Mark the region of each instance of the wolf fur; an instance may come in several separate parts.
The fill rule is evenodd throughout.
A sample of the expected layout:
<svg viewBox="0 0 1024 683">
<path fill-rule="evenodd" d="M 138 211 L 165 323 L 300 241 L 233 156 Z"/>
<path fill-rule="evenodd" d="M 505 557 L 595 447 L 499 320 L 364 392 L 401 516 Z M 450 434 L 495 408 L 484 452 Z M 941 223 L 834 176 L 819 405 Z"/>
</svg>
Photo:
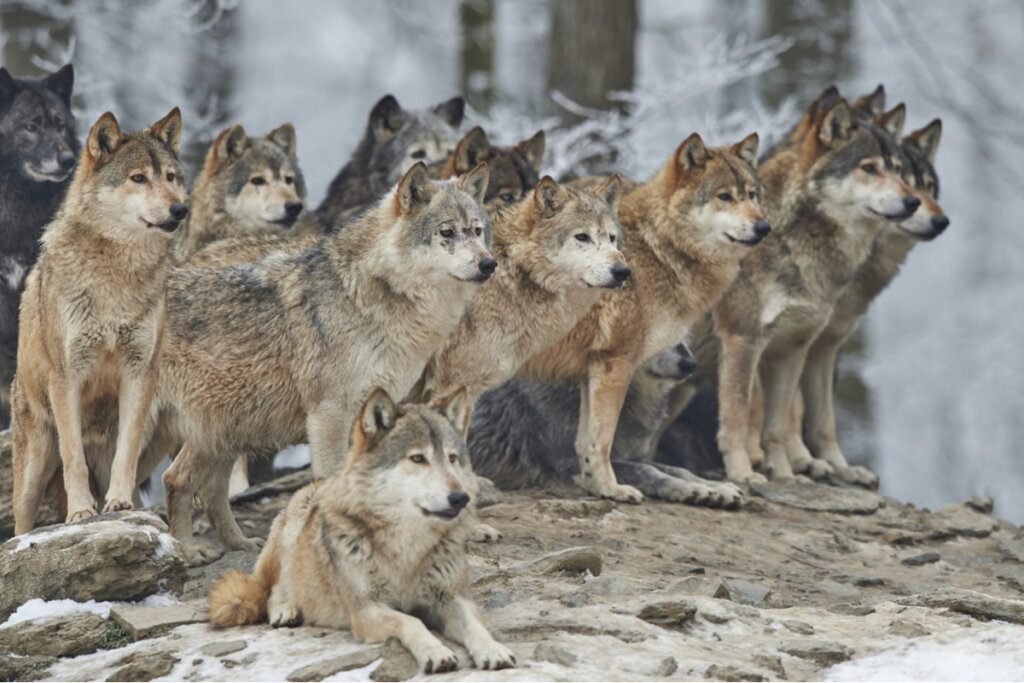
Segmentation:
<svg viewBox="0 0 1024 683">
<path fill-rule="evenodd" d="M 75 119 L 70 111 L 74 76 L 69 64 L 41 79 L 15 78 L 4 68 L 0 67 L 0 429 L 9 425 L 10 387 L 15 372 L 18 334 L 18 308 L 26 276 L 38 257 L 39 241 L 44 226 L 51 221 L 69 185 L 80 148 L 75 132 Z"/>
<path fill-rule="evenodd" d="M 445 160 L 451 155 L 455 142 L 455 135 L 463 119 L 465 102 L 460 96 L 423 111 L 404 110 L 392 95 L 385 95 L 371 110 L 365 132 L 352 157 L 331 182 L 324 200 L 315 211 L 326 230 L 332 230 L 367 206 L 375 202 L 390 188 L 416 163 L 421 161 L 428 165 Z"/>
<path fill-rule="evenodd" d="M 486 164 L 457 180 L 430 181 L 423 164 L 416 164 L 386 197 L 343 231 L 327 235 L 307 249 L 281 248 L 252 263 L 233 266 L 174 269 L 167 281 L 168 328 L 162 355 L 156 401 L 160 414 L 156 435 L 147 450 L 147 464 L 151 469 L 170 448 L 184 444 L 163 478 L 172 534 L 181 541 L 192 564 L 216 554 L 192 541 L 191 502 L 196 490 L 225 547 L 256 550 L 256 542 L 243 536 L 228 506 L 228 478 L 232 465 L 240 456 L 272 454 L 284 446 L 309 440 L 315 476 L 326 476 L 341 466 L 349 429 L 364 398 L 375 385 L 392 395 L 405 396 L 420 376 L 427 361 L 460 320 L 478 287 L 497 266 L 490 254 L 492 227 L 480 204 L 487 181 Z"/>
<path fill-rule="evenodd" d="M 622 250 L 633 274 L 620 290 L 603 294 L 600 301 L 562 341 L 530 359 L 517 374 L 523 378 L 580 385 L 582 405 L 575 447 L 581 470 L 577 482 L 589 493 L 627 502 L 639 502 L 643 496 L 635 487 L 618 483 L 611 465 L 610 453 L 622 403 L 636 369 L 647 360 L 679 343 L 691 323 L 714 303 L 735 277 L 741 257 L 770 230 L 759 209 L 761 188 L 755 168 L 758 139 L 755 133 L 731 147 L 707 148 L 696 133 L 683 142 L 662 169 L 652 179 L 624 196 L 620 202 L 619 218 L 625 237 Z"/>
<path fill-rule="evenodd" d="M 15 531 L 20 534 L 32 529 L 41 496 L 60 464 L 67 496 L 67 522 L 95 515 L 97 506 L 90 491 L 90 474 L 95 478 L 99 495 L 105 495 L 104 511 L 130 509 L 137 482 L 137 466 L 157 374 L 157 359 L 164 333 L 164 292 L 170 235 L 187 213 L 184 171 L 177 158 L 182 119 L 177 108 L 142 133 L 122 132 L 113 114 L 105 113 L 91 129 L 78 170 L 55 219 L 45 228 L 39 261 L 27 279 L 21 310 L 18 367 L 12 392 Z M 116 450 L 109 446 L 116 433 Z"/>
</svg>

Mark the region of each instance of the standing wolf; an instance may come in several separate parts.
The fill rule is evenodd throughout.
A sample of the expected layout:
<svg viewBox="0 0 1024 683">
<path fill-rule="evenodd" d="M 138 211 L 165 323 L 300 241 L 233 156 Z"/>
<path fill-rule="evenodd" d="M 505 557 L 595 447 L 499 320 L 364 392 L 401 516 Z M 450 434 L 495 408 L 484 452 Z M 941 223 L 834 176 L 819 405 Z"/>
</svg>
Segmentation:
<svg viewBox="0 0 1024 683">
<path fill-rule="evenodd" d="M 15 371 L 18 334 L 18 307 L 26 275 L 36 261 L 42 229 L 53 217 L 69 185 L 79 150 L 70 104 L 74 79 L 72 65 L 68 64 L 42 79 L 13 78 L 5 68 L 0 67 L 0 428 L 7 427 L 9 420 L 10 387 Z"/>
<path fill-rule="evenodd" d="M 15 532 L 21 534 L 31 530 L 42 494 L 59 464 L 63 467 L 68 522 L 95 515 L 97 506 L 90 491 L 90 473 L 95 479 L 101 496 L 105 493 L 104 511 L 130 509 L 137 482 L 137 466 L 157 374 L 157 358 L 164 334 L 165 282 L 170 234 L 187 213 L 184 171 L 177 158 L 182 119 L 177 108 L 142 133 L 122 132 L 111 112 L 101 116 L 90 132 L 80 165 L 55 220 L 45 228 L 40 259 L 27 280 L 21 311 L 18 368 L 12 391 Z M 110 442 L 116 429 L 116 449 L 111 463 Z"/>
<path fill-rule="evenodd" d="M 193 494 L 198 491 L 211 522 L 226 547 L 254 550 L 258 543 L 243 536 L 228 506 L 228 479 L 232 465 L 240 456 L 272 454 L 285 446 L 309 439 L 315 476 L 326 476 L 341 466 L 352 421 L 369 391 L 377 385 L 392 395 L 405 396 L 422 373 L 427 361 L 460 320 L 478 285 L 488 279 L 497 265 L 490 255 L 491 225 L 480 204 L 487 182 L 486 164 L 457 180 L 431 181 L 420 162 L 377 205 L 343 230 L 327 235 L 311 247 L 273 249 L 257 262 L 233 266 L 174 269 L 168 279 L 167 324 L 156 401 L 160 414 L 155 436 L 147 451 L 146 466 L 152 468 L 169 449 L 185 444 L 163 477 L 171 530 L 194 565 L 212 554 L 192 540 L 191 509 Z"/>
<path fill-rule="evenodd" d="M 275 520 L 252 576 L 236 571 L 223 575 L 210 593 L 209 618 L 215 626 L 232 626 L 268 620 L 273 627 L 311 625 L 352 629 L 359 641 L 379 643 L 394 636 L 409 650 L 425 673 L 449 671 L 459 666 L 457 656 L 426 629 L 428 624 L 466 647 L 475 664 L 482 669 L 503 669 L 516 664 L 511 650 L 496 642 L 483 624 L 477 605 L 468 597 L 469 571 L 465 548 L 475 514 L 476 481 L 463 437 L 471 406 L 461 391 L 430 406 L 412 405 L 395 406 L 385 391 L 374 390 L 354 423 L 344 470 L 299 490 Z"/>
<path fill-rule="evenodd" d="M 365 132 L 351 159 L 339 172 L 330 184 L 325 198 L 315 212 L 325 228 L 330 231 L 363 208 L 375 202 L 417 162 L 429 164 L 446 160 L 451 153 L 455 142 L 455 134 L 463 119 L 465 102 L 461 97 L 455 97 L 428 110 L 420 111 L 404 110 L 392 95 L 386 95 L 372 108 Z"/>
</svg>

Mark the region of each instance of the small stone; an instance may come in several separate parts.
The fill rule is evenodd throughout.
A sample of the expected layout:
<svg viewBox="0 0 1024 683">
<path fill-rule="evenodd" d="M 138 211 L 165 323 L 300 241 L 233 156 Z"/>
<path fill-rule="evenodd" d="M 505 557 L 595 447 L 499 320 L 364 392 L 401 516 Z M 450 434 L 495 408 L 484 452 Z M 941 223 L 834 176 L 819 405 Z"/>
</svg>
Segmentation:
<svg viewBox="0 0 1024 683">
<path fill-rule="evenodd" d="M 514 602 L 514 600 L 508 592 L 499 588 L 492 588 L 490 591 L 489 597 L 485 603 L 485 607 L 488 609 L 497 609 L 508 605 Z"/>
<path fill-rule="evenodd" d="M 704 677 L 708 679 L 726 681 L 766 681 L 765 677 L 759 673 L 744 671 L 733 666 L 729 666 L 711 665 L 704 673 Z"/>
<path fill-rule="evenodd" d="M 889 634 L 912 638 L 932 635 L 930 631 L 918 623 L 904 620 L 895 620 L 890 625 L 889 630 Z"/>
<path fill-rule="evenodd" d="M 693 621 L 697 611 L 695 606 L 686 602 L 678 601 L 657 602 L 646 606 L 637 615 L 640 619 L 664 628 L 680 630 Z"/>
<path fill-rule="evenodd" d="M 726 597 L 734 602 L 754 606 L 760 605 L 767 597 L 771 592 L 771 588 L 752 583 L 745 581 L 733 579 L 726 579 L 723 583 L 724 587 L 728 593 Z"/>
<path fill-rule="evenodd" d="M 232 641 L 218 641 L 204 645 L 200 650 L 201 653 L 207 656 L 218 658 L 237 652 L 246 648 L 248 643 L 244 640 L 234 640 Z"/>
<path fill-rule="evenodd" d="M 578 657 L 573 653 L 546 643 L 542 643 L 535 648 L 533 655 L 533 659 L 539 661 L 545 661 L 562 665 L 566 667 L 570 667 L 576 664 Z"/>
<path fill-rule="evenodd" d="M 819 590 L 835 597 L 842 598 L 857 598 L 861 596 L 861 591 L 851 586 L 840 583 L 830 580 L 824 580 L 816 583 L 815 587 Z"/>
<path fill-rule="evenodd" d="M 812 641 L 799 640 L 785 643 L 780 647 L 781 651 L 792 656 L 807 660 L 813 661 L 822 666 L 830 665 L 849 660 L 853 654 L 852 649 L 836 642 Z"/>
<path fill-rule="evenodd" d="M 287 676 L 287 680 L 293 682 L 303 682 L 320 681 L 335 674 L 365 667 L 375 661 L 382 656 L 382 647 L 374 647 L 321 661 L 294 671 Z"/>
<path fill-rule="evenodd" d="M 843 514 L 873 514 L 884 504 L 884 500 L 876 493 L 860 489 L 842 488 L 811 483 L 791 482 L 769 482 L 753 482 L 750 488 L 753 493 L 770 501 L 802 509 Z"/>
<path fill-rule="evenodd" d="M 1024 564 L 1024 539 L 1015 538 L 1002 541 L 999 544 L 1000 550 L 1007 559 Z"/>
<path fill-rule="evenodd" d="M 588 571 L 595 576 L 600 575 L 603 567 L 603 559 L 601 553 L 594 548 L 587 546 L 578 546 L 542 556 L 538 558 L 521 563 L 512 567 L 510 571 L 549 575 L 564 572 L 573 572 L 582 573 Z"/>
<path fill-rule="evenodd" d="M 654 674 L 656 676 L 666 678 L 674 674 L 678 669 L 678 663 L 673 656 L 668 656 L 661 660 Z"/>
<path fill-rule="evenodd" d="M 865 616 L 875 612 L 875 608 L 869 605 L 857 604 L 841 603 L 829 607 L 827 611 L 837 614 L 853 616 Z"/>
<path fill-rule="evenodd" d="M 7 681 L 31 681 L 43 679 L 47 676 L 49 667 L 57 661 L 56 657 L 35 655 L 25 656 L 16 656 L 0 655 L 0 680 Z"/>
<path fill-rule="evenodd" d="M 414 677 L 419 671 L 419 667 L 411 653 L 394 638 L 390 638 L 381 650 L 381 662 L 370 675 L 370 679 L 374 681 L 404 681 Z"/>
<path fill-rule="evenodd" d="M 109 622 L 96 614 L 88 613 L 80 613 L 41 621 L 31 621 L 0 629 L 0 651 L 21 656 L 35 655 L 40 656 L 71 657 L 93 653 L 104 646 Z"/>
<path fill-rule="evenodd" d="M 698 576 L 690 576 L 675 582 L 669 589 L 676 592 L 681 592 L 693 595 L 701 595 L 709 597 L 725 599 L 729 599 L 729 592 L 725 587 L 721 579 Z"/>
<path fill-rule="evenodd" d="M 253 664 L 258 658 L 258 654 L 254 652 L 241 659 L 239 662 L 240 665 L 247 666 Z"/>
<path fill-rule="evenodd" d="M 160 628 L 171 628 L 186 624 L 207 622 L 207 616 L 204 608 L 185 605 L 177 605 L 161 607 L 146 607 L 131 605 L 120 605 L 112 608 L 110 614 L 111 618 L 131 635 L 133 640 L 138 640 L 147 636 Z"/>
<path fill-rule="evenodd" d="M 592 603 L 592 599 L 588 594 L 577 591 L 559 598 L 559 602 L 566 607 L 574 608 L 588 605 Z"/>
<path fill-rule="evenodd" d="M 1024 625 L 1024 601 L 997 598 L 974 591 L 956 588 L 944 588 L 927 593 L 913 596 L 899 600 L 900 605 L 917 605 L 936 608 L 944 607 L 953 612 L 957 612 L 983 619 L 996 619 Z"/>
<path fill-rule="evenodd" d="M 787 630 L 800 635 L 813 635 L 815 631 L 814 627 L 808 623 L 796 620 L 787 620 L 782 622 L 782 624 Z"/>
<path fill-rule="evenodd" d="M 922 566 L 926 564 L 938 562 L 941 558 L 939 554 L 935 552 L 929 552 L 902 559 L 900 563 L 909 566 Z"/>
<path fill-rule="evenodd" d="M 771 671 L 780 678 L 786 679 L 786 672 L 780 657 L 773 655 L 766 655 L 760 654 L 754 656 L 753 663 Z"/>
<path fill-rule="evenodd" d="M 153 652 L 149 653 L 134 653 L 118 661 L 113 665 L 121 667 L 105 680 L 109 681 L 148 681 L 168 674 L 178 659 L 169 653 L 163 652 Z"/>
<path fill-rule="evenodd" d="M 935 513 L 934 522 L 941 527 L 940 531 L 968 537 L 986 537 L 999 528 L 999 523 L 989 515 L 983 514 L 964 504 L 946 506 Z"/>
<path fill-rule="evenodd" d="M 981 496 L 971 495 L 964 502 L 965 505 L 980 513 L 989 514 L 994 510 L 994 502 L 991 496 Z"/>
</svg>

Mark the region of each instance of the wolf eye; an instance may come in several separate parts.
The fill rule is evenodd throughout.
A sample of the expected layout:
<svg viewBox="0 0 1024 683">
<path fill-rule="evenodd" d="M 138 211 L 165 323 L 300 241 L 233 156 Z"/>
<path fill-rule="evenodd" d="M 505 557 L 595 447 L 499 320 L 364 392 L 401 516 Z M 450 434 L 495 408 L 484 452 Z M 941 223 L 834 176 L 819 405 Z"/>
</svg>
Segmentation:
<svg viewBox="0 0 1024 683">
<path fill-rule="evenodd" d="M 591 239 L 589 235 L 585 233 L 579 233 L 574 236 L 577 241 L 584 243 L 590 241 Z"/>
<path fill-rule="evenodd" d="M 478 227 L 476 227 L 474 231 L 476 236 L 478 236 L 478 237 L 482 235 L 482 228 Z"/>
<path fill-rule="evenodd" d="M 515 200 L 515 196 L 512 192 L 501 193 L 500 198 L 501 200 L 507 203 L 511 203 Z"/>
<path fill-rule="evenodd" d="M 756 198 L 756 192 L 754 191 L 748 191 L 748 196 L 750 200 L 755 200 Z"/>
<path fill-rule="evenodd" d="M 426 458 L 423 454 L 417 453 L 409 456 L 409 458 L 413 463 L 420 464 L 426 464 Z"/>
<path fill-rule="evenodd" d="M 28 132 L 35 132 L 37 128 L 36 124 L 30 123 L 25 126 L 25 127 Z"/>
<path fill-rule="evenodd" d="M 141 184 L 147 181 L 146 175 L 139 173 L 130 176 L 130 178 L 133 182 Z"/>
<path fill-rule="evenodd" d="M 731 202 L 733 199 L 732 195 L 728 193 L 721 193 L 717 195 L 718 199 L 724 202 Z"/>
<path fill-rule="evenodd" d="M 440 236 L 444 238 L 450 238 L 454 236 L 454 230 L 450 228 L 446 228 L 439 231 Z"/>
<path fill-rule="evenodd" d="M 872 163 L 866 163 L 861 166 L 861 169 L 865 172 L 873 175 L 878 173 L 876 165 Z"/>
<path fill-rule="evenodd" d="M 284 179 L 286 184 L 289 185 L 293 184 L 294 180 L 294 177 L 290 176 L 286 176 Z"/>
<path fill-rule="evenodd" d="M 458 459 L 458 455 L 455 453 L 451 453 L 448 457 L 450 463 L 456 463 Z"/>
<path fill-rule="evenodd" d="M 249 181 L 255 186 L 263 186 L 266 182 L 264 178 L 260 176 L 256 176 Z"/>
<path fill-rule="evenodd" d="M 416 150 L 411 153 L 411 157 L 415 159 L 422 159 L 426 157 L 426 152 L 423 150 Z"/>
<path fill-rule="evenodd" d="M 174 173 L 167 173 L 166 176 L 167 181 L 172 182 L 174 182 L 176 177 Z"/>
</svg>

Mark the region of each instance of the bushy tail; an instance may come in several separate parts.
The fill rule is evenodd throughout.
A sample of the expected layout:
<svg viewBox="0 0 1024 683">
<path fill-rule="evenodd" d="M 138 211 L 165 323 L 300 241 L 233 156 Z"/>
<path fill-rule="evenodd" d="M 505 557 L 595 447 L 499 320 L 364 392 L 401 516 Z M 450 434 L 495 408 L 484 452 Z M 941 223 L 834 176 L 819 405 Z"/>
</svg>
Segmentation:
<svg viewBox="0 0 1024 683">
<path fill-rule="evenodd" d="M 218 627 L 235 626 L 259 622 L 266 619 L 267 601 L 270 589 L 255 577 L 238 570 L 224 573 L 210 591 L 208 616 L 211 624 Z"/>
</svg>

